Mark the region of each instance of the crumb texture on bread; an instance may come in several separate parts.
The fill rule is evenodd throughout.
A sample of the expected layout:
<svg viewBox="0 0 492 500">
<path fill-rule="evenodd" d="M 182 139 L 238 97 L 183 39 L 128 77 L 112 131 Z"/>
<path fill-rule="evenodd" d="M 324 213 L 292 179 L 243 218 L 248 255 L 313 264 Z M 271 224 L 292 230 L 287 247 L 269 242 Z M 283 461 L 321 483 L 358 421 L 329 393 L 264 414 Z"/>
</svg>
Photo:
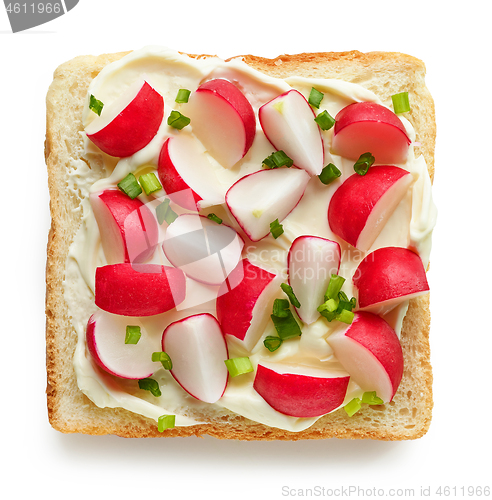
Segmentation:
<svg viewBox="0 0 492 500">
<path fill-rule="evenodd" d="M 46 276 L 47 399 L 49 420 L 54 428 L 65 433 L 78 432 L 97 435 L 112 434 L 125 437 L 190 436 L 209 435 L 223 439 L 258 440 L 293 440 L 331 438 L 364 438 L 384 440 L 414 439 L 422 436 L 429 429 L 432 406 L 432 377 L 429 346 L 430 311 L 428 295 L 411 300 L 403 325 L 401 339 L 405 360 L 405 369 L 399 390 L 392 403 L 364 408 L 351 418 L 342 410 L 322 417 L 309 429 L 295 433 L 258 424 L 238 415 L 214 417 L 208 424 L 174 428 L 159 434 L 155 421 L 119 408 L 99 408 L 78 390 L 72 359 L 77 339 L 64 298 L 63 284 L 65 263 L 69 249 L 82 220 L 81 199 L 88 194 L 68 182 L 67 174 L 76 162 L 83 161 L 82 112 L 89 84 L 106 65 L 122 57 L 124 53 L 96 56 L 81 56 L 61 65 L 55 72 L 47 97 L 47 127 L 45 148 L 52 222 L 48 240 Z M 240 56 L 248 65 L 271 76 L 282 78 L 293 75 L 321 78 L 335 78 L 359 84 L 377 94 L 385 104 L 390 105 L 392 94 L 409 91 L 412 111 L 404 114 L 417 131 L 416 155 L 423 153 L 432 179 L 434 171 L 435 119 L 433 101 L 425 85 L 425 66 L 420 60 L 403 54 L 382 52 L 364 53 L 352 51 L 340 53 L 322 53 L 283 55 L 271 60 L 250 55 Z"/>
</svg>

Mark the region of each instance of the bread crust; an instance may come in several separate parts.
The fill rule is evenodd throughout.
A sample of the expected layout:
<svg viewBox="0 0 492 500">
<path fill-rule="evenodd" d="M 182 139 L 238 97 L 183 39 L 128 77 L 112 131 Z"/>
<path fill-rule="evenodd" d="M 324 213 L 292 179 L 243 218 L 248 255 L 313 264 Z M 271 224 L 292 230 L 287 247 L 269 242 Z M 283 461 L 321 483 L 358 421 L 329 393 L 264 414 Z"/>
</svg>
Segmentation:
<svg viewBox="0 0 492 500">
<path fill-rule="evenodd" d="M 155 421 L 120 408 L 98 408 L 78 389 L 72 360 L 77 338 L 64 297 L 63 284 L 66 260 L 69 248 L 81 223 L 80 197 L 67 189 L 67 174 L 72 158 L 82 159 L 83 147 L 80 133 L 83 129 L 81 115 L 89 83 L 108 64 L 125 56 L 124 52 L 97 56 L 80 56 L 57 67 L 47 95 L 47 119 L 45 148 L 52 222 L 48 240 L 46 274 L 46 327 L 47 401 L 49 420 L 54 428 L 64 433 L 113 434 L 124 437 L 211 436 L 222 439 L 259 440 L 293 440 L 334 438 L 392 440 L 416 439 L 424 435 L 429 428 L 433 403 L 429 340 L 430 316 L 428 295 L 411 300 L 403 325 L 401 339 L 404 354 L 405 368 L 400 388 L 390 404 L 365 407 L 352 417 L 338 411 L 320 418 L 312 427 L 300 432 L 291 432 L 259 424 L 237 415 L 202 425 L 173 428 L 159 434 Z M 362 53 L 357 51 L 341 52 L 328 52 L 282 55 L 272 59 L 249 55 L 240 56 L 250 66 L 269 75 L 282 78 L 293 75 L 321 78 L 336 78 L 358 84 L 376 93 L 388 106 L 394 93 L 409 91 L 412 108 L 405 116 L 414 126 L 420 146 L 414 149 L 424 156 L 432 180 L 434 176 L 434 150 L 436 133 L 434 103 L 425 83 L 425 67 L 423 62 L 405 54 L 385 52 Z"/>
</svg>

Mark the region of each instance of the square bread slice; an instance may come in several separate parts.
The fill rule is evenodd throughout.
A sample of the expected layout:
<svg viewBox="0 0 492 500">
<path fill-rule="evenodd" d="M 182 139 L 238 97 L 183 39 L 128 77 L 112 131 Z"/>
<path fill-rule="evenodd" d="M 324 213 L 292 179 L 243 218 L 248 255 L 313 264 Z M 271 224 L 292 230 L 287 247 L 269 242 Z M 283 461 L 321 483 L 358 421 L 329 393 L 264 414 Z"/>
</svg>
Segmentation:
<svg viewBox="0 0 492 500">
<path fill-rule="evenodd" d="M 337 438 L 365 438 L 383 440 L 399 440 L 419 438 L 426 433 L 430 425 L 433 402 L 429 341 L 430 316 L 428 295 L 412 299 L 404 322 L 401 336 L 405 365 L 403 377 L 399 390 L 391 403 L 377 406 L 367 406 L 350 418 L 343 410 L 321 417 L 312 427 L 300 432 L 290 432 L 256 423 L 237 415 L 217 417 L 208 424 L 186 427 L 178 427 L 159 434 L 155 421 L 119 408 L 98 408 L 78 388 L 72 361 L 77 338 L 64 297 L 63 283 L 67 253 L 82 220 L 81 199 L 85 194 L 76 188 L 68 189 L 68 172 L 72 161 L 83 159 L 82 112 L 89 84 L 106 65 L 122 57 L 125 53 L 96 56 L 81 56 L 63 64 L 56 69 L 47 97 L 47 125 L 45 151 L 48 173 L 52 222 L 47 252 L 46 285 L 47 398 L 49 419 L 54 428 L 64 433 L 113 434 L 125 437 L 140 437 L 208 435 L 223 439 L 260 440 L 289 440 Z M 309 53 L 294 55 L 284 55 L 271 59 L 247 55 L 242 58 L 248 65 L 271 76 L 282 78 L 294 75 L 321 78 L 334 78 L 359 84 L 378 95 L 384 104 L 391 105 L 391 95 L 405 91 L 409 92 L 412 108 L 406 116 L 416 130 L 416 155 L 423 154 L 432 180 L 434 174 L 435 116 L 433 100 L 424 82 L 425 67 L 422 61 L 404 54 L 383 52 L 362 53 L 351 51 L 339 53 Z"/>
</svg>

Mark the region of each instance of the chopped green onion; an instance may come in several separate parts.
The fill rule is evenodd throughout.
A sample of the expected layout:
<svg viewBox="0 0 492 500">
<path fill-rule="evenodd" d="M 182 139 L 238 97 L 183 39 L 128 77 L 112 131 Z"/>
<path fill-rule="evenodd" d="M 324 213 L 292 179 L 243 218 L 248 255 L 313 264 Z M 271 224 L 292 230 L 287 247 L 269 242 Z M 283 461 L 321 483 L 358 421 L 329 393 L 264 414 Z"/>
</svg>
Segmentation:
<svg viewBox="0 0 492 500">
<path fill-rule="evenodd" d="M 330 312 L 336 312 L 339 304 L 337 300 L 333 299 L 329 299 L 325 304 L 326 304 L 326 310 Z"/>
<path fill-rule="evenodd" d="M 288 317 L 289 315 L 289 301 L 286 299 L 275 299 L 274 301 L 272 314 L 277 317 Z"/>
<path fill-rule="evenodd" d="M 273 153 L 269 156 L 263 160 L 263 165 L 267 168 L 271 169 L 276 168 L 283 167 L 285 166 L 290 168 L 293 164 L 293 160 L 282 150 L 280 150 Z"/>
<path fill-rule="evenodd" d="M 161 362 L 162 366 L 167 370 L 171 370 L 173 366 L 172 361 L 169 355 L 165 352 L 155 352 L 153 353 L 152 354 L 152 358 L 151 358 L 153 362 Z"/>
<path fill-rule="evenodd" d="M 160 415 L 158 419 L 158 431 L 160 432 L 164 432 L 164 430 L 175 427 L 175 415 Z"/>
<path fill-rule="evenodd" d="M 321 102 L 324 96 L 325 95 L 313 87 L 310 92 L 310 94 L 308 100 L 309 104 L 318 109 Z"/>
<path fill-rule="evenodd" d="M 156 213 L 157 219 L 160 225 L 165 221 L 168 225 L 175 221 L 178 216 L 170 207 L 170 199 L 166 198 L 163 202 L 156 207 Z"/>
<path fill-rule="evenodd" d="M 402 92 L 391 96 L 394 110 L 395 113 L 398 114 L 410 111 L 410 108 L 408 92 Z"/>
<path fill-rule="evenodd" d="M 262 165 L 269 169 L 272 169 L 277 168 L 277 167 L 273 159 L 273 154 L 263 160 Z"/>
<path fill-rule="evenodd" d="M 346 279 L 336 274 L 332 274 L 324 298 L 325 302 L 330 299 L 334 299 L 338 298 L 338 295 Z"/>
<path fill-rule="evenodd" d="M 279 222 L 278 217 L 274 222 L 270 223 L 270 232 L 275 239 L 276 239 L 284 233 L 283 226 Z"/>
<path fill-rule="evenodd" d="M 349 417 L 351 417 L 357 412 L 361 409 L 361 400 L 358 398 L 354 398 L 348 403 L 344 406 L 344 410 L 345 410 Z"/>
<path fill-rule="evenodd" d="M 191 91 L 187 89 L 179 89 L 175 101 L 177 103 L 186 103 L 188 102 Z"/>
<path fill-rule="evenodd" d="M 211 213 L 207 215 L 207 218 L 217 223 L 218 224 L 222 224 L 223 220 L 213 213 Z"/>
<path fill-rule="evenodd" d="M 276 330 L 280 338 L 284 340 L 296 337 L 301 335 L 301 330 L 290 309 L 287 312 L 287 316 L 283 317 L 279 317 L 272 314 L 271 318 L 274 324 Z"/>
<path fill-rule="evenodd" d="M 97 100 L 91 93 L 90 98 L 89 108 L 99 116 L 100 116 L 104 105 L 101 101 Z"/>
<path fill-rule="evenodd" d="M 375 157 L 369 152 L 362 154 L 356 162 L 353 167 L 355 172 L 360 175 L 365 175 L 367 172 L 370 166 L 374 163 L 375 159 Z"/>
<path fill-rule="evenodd" d="M 376 395 L 376 391 L 371 391 L 373 392 L 365 392 L 362 397 L 362 403 L 368 404 L 371 405 L 380 405 L 384 403 L 383 400 Z"/>
<path fill-rule="evenodd" d="M 155 380 L 150 378 L 146 378 L 138 381 L 139 388 L 141 389 L 150 391 L 154 396 L 158 397 L 162 395 L 158 382 Z"/>
<path fill-rule="evenodd" d="M 328 165 L 324 167 L 320 175 L 318 176 L 321 182 L 326 185 L 330 184 L 333 181 L 337 178 L 341 176 L 341 172 L 340 171 L 333 163 L 329 163 Z"/>
<path fill-rule="evenodd" d="M 132 199 L 136 198 L 136 197 L 142 193 L 142 190 L 133 173 L 129 173 L 121 182 L 117 184 L 117 187 L 124 193 Z"/>
<path fill-rule="evenodd" d="M 275 336 L 267 336 L 264 340 L 264 345 L 270 352 L 274 352 L 275 351 L 281 346 L 283 342 L 282 338 Z"/>
<path fill-rule="evenodd" d="M 353 310 L 356 307 L 357 303 L 357 301 L 355 297 L 352 297 L 350 300 L 351 306 Z"/>
<path fill-rule="evenodd" d="M 139 326 L 135 326 L 127 325 L 126 327 L 125 344 L 137 344 L 141 337 L 141 330 Z"/>
<path fill-rule="evenodd" d="M 331 129 L 335 123 L 335 120 L 325 109 L 322 113 L 318 114 L 314 120 L 318 124 L 321 129 L 326 131 L 327 130 Z"/>
<path fill-rule="evenodd" d="M 280 284 L 281 288 L 284 292 L 289 298 L 290 303 L 297 308 L 302 307 L 293 291 L 292 287 L 285 283 Z"/>
<path fill-rule="evenodd" d="M 235 377 L 246 373 L 253 372 L 254 370 L 253 366 L 249 358 L 250 357 L 239 357 L 237 358 L 231 358 L 224 361 L 231 377 Z"/>
<path fill-rule="evenodd" d="M 180 130 L 189 124 L 191 120 L 187 117 L 181 114 L 179 111 L 173 110 L 170 114 L 167 121 L 168 125 L 179 130 Z"/>
<path fill-rule="evenodd" d="M 326 301 L 318 307 L 317 310 L 320 314 L 330 322 L 334 320 L 336 316 L 336 312 L 334 312 L 328 311 L 327 305 Z"/>
<path fill-rule="evenodd" d="M 353 312 L 346 309 L 343 309 L 343 310 L 335 316 L 337 320 L 347 324 L 351 324 L 352 323 L 354 318 L 354 314 Z"/>
<path fill-rule="evenodd" d="M 140 176 L 138 180 L 141 186 L 147 195 L 151 194 L 162 189 L 162 186 L 154 172 L 150 172 Z"/>
</svg>

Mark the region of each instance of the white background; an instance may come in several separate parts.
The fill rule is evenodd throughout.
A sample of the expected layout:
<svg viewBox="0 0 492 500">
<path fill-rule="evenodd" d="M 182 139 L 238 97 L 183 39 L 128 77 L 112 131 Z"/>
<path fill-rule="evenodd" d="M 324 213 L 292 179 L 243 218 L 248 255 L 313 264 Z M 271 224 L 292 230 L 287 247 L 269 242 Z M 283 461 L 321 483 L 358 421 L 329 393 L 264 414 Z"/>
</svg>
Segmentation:
<svg viewBox="0 0 492 500">
<path fill-rule="evenodd" d="M 158 0 L 80 0 L 79 5 L 59 19 L 22 33 L 12 34 L 4 8 L 0 5 L 0 84 L 1 190 L 2 321 L 0 329 L 1 368 L 1 451 L 5 461 L 1 469 L 0 493 L 6 499 L 48 494 L 51 499 L 105 498 L 192 498 L 196 497 L 276 499 L 298 492 L 298 488 L 347 488 L 338 495 L 347 497 L 349 486 L 360 487 L 375 496 L 372 489 L 412 488 L 418 498 L 422 487 L 431 487 L 432 499 L 438 486 L 457 486 L 456 497 L 461 497 L 461 487 L 491 485 L 490 374 L 492 348 L 490 319 L 490 256 L 492 159 L 490 29 L 486 2 L 476 0 L 439 2 L 415 0 L 411 2 L 372 0 L 290 2 L 195 0 L 180 1 Z M 396 443 L 367 441 L 229 442 L 207 438 L 131 440 L 108 436 L 61 435 L 48 424 L 45 395 L 44 292 L 45 251 L 50 220 L 46 169 L 44 163 L 45 97 L 55 67 L 74 56 L 126 50 L 156 43 L 193 53 L 208 53 L 226 57 L 247 53 L 268 57 L 306 51 L 378 50 L 406 52 L 426 61 L 427 83 L 436 103 L 438 132 L 434 197 L 439 210 L 430 270 L 432 321 L 431 339 L 435 404 L 430 432 L 420 440 Z"/>
</svg>

